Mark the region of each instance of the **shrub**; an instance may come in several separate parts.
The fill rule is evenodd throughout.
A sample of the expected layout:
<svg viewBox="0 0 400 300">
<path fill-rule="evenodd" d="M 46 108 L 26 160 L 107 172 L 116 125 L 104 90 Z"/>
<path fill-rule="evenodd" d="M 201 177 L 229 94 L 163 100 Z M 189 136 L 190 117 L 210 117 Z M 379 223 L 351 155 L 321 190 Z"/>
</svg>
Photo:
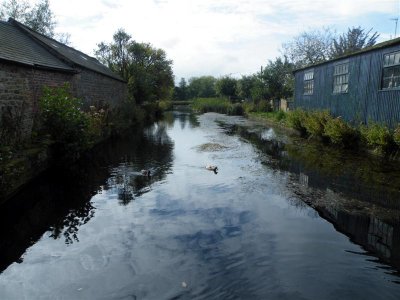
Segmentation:
<svg viewBox="0 0 400 300">
<path fill-rule="evenodd" d="M 244 111 L 243 106 L 240 104 L 241 103 L 231 104 L 228 110 L 228 114 L 231 115 L 235 115 L 240 116 L 244 115 Z"/>
<path fill-rule="evenodd" d="M 313 137 L 317 137 L 322 138 L 324 135 L 324 131 L 325 125 L 328 119 L 332 118 L 329 113 L 328 111 L 314 111 L 309 113 L 308 113 L 305 119 L 304 120 L 304 126 L 306 129 L 308 134 Z"/>
<path fill-rule="evenodd" d="M 329 138 L 330 142 L 333 144 L 342 146 L 346 148 L 353 148 L 357 146 L 357 141 L 359 137 L 357 130 L 356 130 L 345 122 L 339 117 L 337 118 L 328 118 L 324 128 L 324 135 Z"/>
<path fill-rule="evenodd" d="M 395 143 L 399 146 L 400 146 L 400 124 L 398 124 L 398 125 L 395 129 L 393 133 L 393 139 Z"/>
<path fill-rule="evenodd" d="M 286 120 L 286 124 L 290 127 L 294 129 L 299 131 L 302 136 L 306 136 L 307 132 L 306 128 L 304 124 L 308 114 L 306 111 L 299 109 L 295 109 L 297 110 L 290 111 L 287 113 Z"/>
<path fill-rule="evenodd" d="M 375 151 L 384 153 L 388 151 L 393 145 L 393 138 L 391 134 L 389 129 L 385 126 L 380 124 L 372 123 L 368 126 L 361 126 L 360 129 L 361 135 L 364 140 L 367 144 L 375 149 Z"/>
<path fill-rule="evenodd" d="M 42 96 L 39 101 L 40 115 L 44 131 L 51 135 L 52 139 L 58 144 L 72 149 L 78 151 L 86 147 L 88 143 L 87 136 L 87 131 L 89 124 L 89 117 L 81 110 L 82 104 L 80 100 L 71 96 L 68 84 L 64 84 L 62 87 L 54 88 L 44 87 Z"/>
<path fill-rule="evenodd" d="M 284 111 L 280 110 L 278 111 L 276 112 L 278 113 L 276 113 L 274 118 L 279 122 L 280 122 L 286 119 L 287 115 Z"/>
<path fill-rule="evenodd" d="M 261 100 L 257 103 L 256 108 L 257 112 L 270 112 L 272 111 L 272 107 L 269 101 L 265 100 Z"/>
<path fill-rule="evenodd" d="M 202 113 L 211 112 L 215 112 L 224 114 L 228 113 L 229 108 L 231 104 L 227 99 L 217 98 L 198 98 L 194 100 L 192 104 L 192 108 L 196 111 Z"/>
<path fill-rule="evenodd" d="M 159 109 L 162 111 L 164 111 L 171 110 L 173 106 L 173 105 L 172 101 L 162 100 L 158 102 Z"/>
</svg>

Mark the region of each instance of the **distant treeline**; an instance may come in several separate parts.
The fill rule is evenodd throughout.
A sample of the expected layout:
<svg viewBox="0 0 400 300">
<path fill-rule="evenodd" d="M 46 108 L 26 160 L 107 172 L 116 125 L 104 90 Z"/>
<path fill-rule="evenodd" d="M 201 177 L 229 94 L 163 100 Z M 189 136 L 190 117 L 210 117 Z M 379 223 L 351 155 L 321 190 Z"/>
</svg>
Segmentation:
<svg viewBox="0 0 400 300">
<path fill-rule="evenodd" d="M 323 28 L 319 30 L 311 30 L 300 34 L 290 41 L 283 44 L 280 50 L 282 56 L 268 61 L 266 66 L 261 66 L 260 71 L 250 75 L 244 75 L 240 78 L 234 78 L 230 76 L 225 76 L 218 78 L 211 76 L 192 77 L 187 81 L 182 77 L 174 90 L 174 100 L 186 100 L 196 98 L 203 98 L 222 97 L 235 100 L 235 99 L 248 100 L 257 103 L 262 100 L 279 99 L 289 99 L 293 97 L 294 83 L 293 71 L 303 67 L 346 55 L 375 44 L 379 34 L 371 29 L 367 31 L 359 27 L 349 28 L 347 32 L 339 35 L 332 28 Z"/>
</svg>

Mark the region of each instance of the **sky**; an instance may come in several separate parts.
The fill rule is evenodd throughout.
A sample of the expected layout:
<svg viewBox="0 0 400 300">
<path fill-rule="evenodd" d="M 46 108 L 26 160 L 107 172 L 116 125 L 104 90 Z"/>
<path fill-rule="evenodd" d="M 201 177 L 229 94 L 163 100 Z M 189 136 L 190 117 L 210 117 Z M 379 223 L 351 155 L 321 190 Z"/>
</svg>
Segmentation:
<svg viewBox="0 0 400 300">
<path fill-rule="evenodd" d="M 302 32 L 329 26 L 341 33 L 346 31 L 348 27 L 359 26 L 368 29 L 372 28 L 380 34 L 379 42 L 393 38 L 395 33 L 395 18 L 399 17 L 400 0 L 239 0 L 58 0 L 50 0 L 50 6 L 57 21 L 56 31 L 70 33 L 71 46 L 89 55 L 94 55 L 94 50 L 99 42 L 112 42 L 112 36 L 119 28 L 123 28 L 135 41 L 151 43 L 155 47 L 165 49 L 168 59 L 173 60 L 173 68 L 176 84 L 182 78 L 210 75 L 217 77 L 227 75 L 238 77 L 255 73 L 271 59 L 281 55 L 280 51 L 282 43 L 288 42 Z"/>
</svg>

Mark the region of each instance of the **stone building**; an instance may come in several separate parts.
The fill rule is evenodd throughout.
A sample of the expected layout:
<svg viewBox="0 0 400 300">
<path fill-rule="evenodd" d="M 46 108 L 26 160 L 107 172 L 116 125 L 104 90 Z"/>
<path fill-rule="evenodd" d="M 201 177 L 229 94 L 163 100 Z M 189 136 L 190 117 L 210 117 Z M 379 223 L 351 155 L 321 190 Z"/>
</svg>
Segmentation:
<svg viewBox="0 0 400 300">
<path fill-rule="evenodd" d="M 60 86 L 67 82 L 70 84 L 73 95 L 83 100 L 86 106 L 93 105 L 100 107 L 106 105 L 113 107 L 127 97 L 127 86 L 124 80 L 94 58 L 34 31 L 11 18 L 8 22 L 0 21 L 0 138 L 8 126 L 13 125 L 18 132 L 18 140 L 25 140 L 30 138 L 35 114 L 37 110 L 37 104 L 44 86 Z M 11 122 L 15 124 L 6 124 Z"/>
</svg>

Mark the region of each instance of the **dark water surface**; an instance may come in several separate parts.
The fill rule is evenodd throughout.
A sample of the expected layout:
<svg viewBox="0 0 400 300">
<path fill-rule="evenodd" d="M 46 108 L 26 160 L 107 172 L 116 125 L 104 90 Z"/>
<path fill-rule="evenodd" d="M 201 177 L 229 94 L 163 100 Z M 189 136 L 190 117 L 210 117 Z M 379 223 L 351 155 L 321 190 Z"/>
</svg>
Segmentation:
<svg viewBox="0 0 400 300">
<path fill-rule="evenodd" d="M 298 143 L 295 138 L 237 117 L 229 117 L 211 113 L 196 117 L 186 113 L 175 112 L 153 126 L 124 138 L 100 146 L 82 162 L 68 170 L 51 171 L 36 180 L 13 199 L 0 207 L 0 299 L 400 299 L 400 169 L 396 163 L 383 163 L 311 144 Z M 209 163 L 219 166 L 217 174 L 204 168 Z M 148 178 L 140 174 L 141 169 L 150 169 L 154 175 Z"/>
</svg>

